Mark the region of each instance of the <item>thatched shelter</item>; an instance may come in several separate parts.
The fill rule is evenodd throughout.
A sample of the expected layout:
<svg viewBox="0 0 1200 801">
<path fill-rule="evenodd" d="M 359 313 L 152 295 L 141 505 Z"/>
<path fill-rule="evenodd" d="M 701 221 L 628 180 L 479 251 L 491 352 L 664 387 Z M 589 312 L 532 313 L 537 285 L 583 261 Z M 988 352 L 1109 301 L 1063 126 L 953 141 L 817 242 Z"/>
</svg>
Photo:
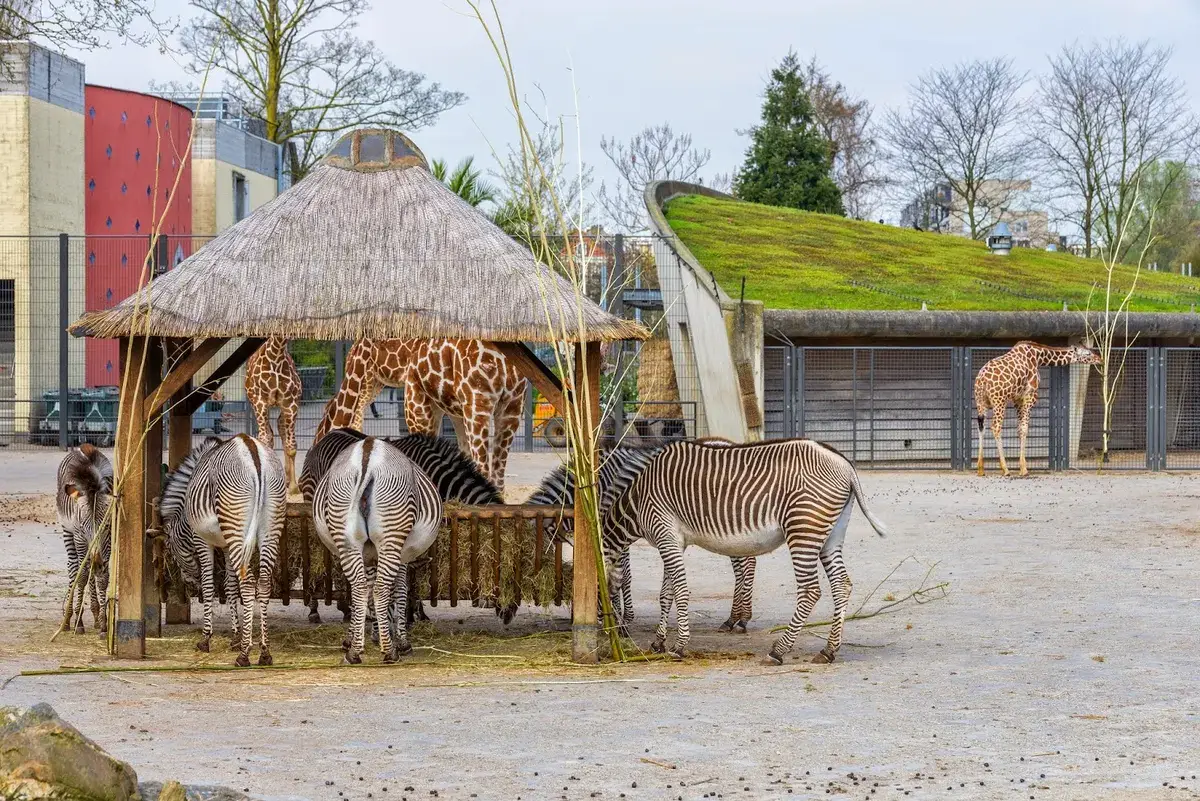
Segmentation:
<svg viewBox="0 0 1200 801">
<path fill-rule="evenodd" d="M 120 657 L 143 657 L 145 635 L 159 626 L 159 602 L 148 540 L 157 544 L 149 502 L 159 493 L 162 434 L 161 408 L 170 400 L 170 463 L 174 467 L 190 449 L 191 415 L 269 335 L 310 339 L 407 338 L 439 337 L 476 338 L 496 342 L 540 391 L 561 410 L 564 404 L 564 387 L 521 342 L 575 340 L 577 370 L 586 370 L 593 418 L 599 420 L 599 341 L 646 337 L 640 325 L 614 317 L 593 304 L 430 174 L 424 156 L 404 134 L 387 129 L 364 129 L 345 135 L 307 177 L 115 308 L 86 314 L 69 329 L 76 335 L 122 339 L 122 385 L 116 454 L 122 483 L 115 528 L 117 598 L 111 650 Z M 575 555 L 574 617 L 578 657 L 595 656 L 596 591 L 594 551 L 581 547 Z M 246 339 L 199 387 L 191 387 L 191 378 L 233 338 Z M 595 447 L 586 431 L 580 447 Z"/>
</svg>

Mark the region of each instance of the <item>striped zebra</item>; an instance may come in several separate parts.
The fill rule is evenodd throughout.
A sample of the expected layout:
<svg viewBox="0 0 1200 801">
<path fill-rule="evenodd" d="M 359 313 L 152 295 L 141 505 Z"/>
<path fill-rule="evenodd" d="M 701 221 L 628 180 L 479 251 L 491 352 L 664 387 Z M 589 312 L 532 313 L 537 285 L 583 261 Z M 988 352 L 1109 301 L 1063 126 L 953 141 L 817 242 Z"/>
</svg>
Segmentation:
<svg viewBox="0 0 1200 801">
<path fill-rule="evenodd" d="M 775 643 L 768 656 L 779 665 L 790 650 L 820 595 L 817 563 L 824 565 L 834 597 L 834 619 L 826 646 L 813 661 L 832 662 L 839 648 L 851 584 L 841 558 L 841 547 L 850 518 L 852 497 L 880 537 L 887 533 L 883 523 L 869 511 L 855 470 L 848 460 L 830 446 L 810 440 L 797 439 L 738 445 L 686 442 L 668 445 L 615 501 L 604 520 L 604 553 L 613 590 L 623 582 L 621 555 L 636 538 L 643 537 L 658 549 L 665 567 L 660 602 L 660 619 L 651 648 L 659 652 L 666 651 L 667 623 L 672 603 L 677 607 L 677 637 L 672 653 L 681 658 L 690 637 L 689 594 L 682 559 L 685 548 L 693 544 L 715 553 L 745 557 L 767 554 L 786 542 L 790 551 L 797 589 L 796 608 L 786 632 Z"/>
<path fill-rule="evenodd" d="M 503 503 L 501 493 L 492 482 L 483 475 L 476 463 L 453 443 L 430 435 L 410 433 L 406 435 L 384 440 L 414 461 L 434 483 L 443 502 L 455 502 L 468 505 L 489 505 Z M 366 438 L 365 434 L 350 428 L 339 428 L 322 437 L 306 455 L 299 483 L 305 502 L 311 504 L 316 485 L 332 463 L 345 448 Z M 411 597 L 409 614 L 423 620 L 428 618 L 419 599 Z M 320 623 L 315 587 L 311 595 L 309 621 Z M 508 624 L 516 610 L 497 609 L 497 614 Z M 373 619 L 368 609 L 368 620 Z"/>
<path fill-rule="evenodd" d="M 426 552 L 436 539 L 442 517 L 442 503 L 435 485 L 413 461 L 384 440 L 368 437 L 343 448 L 313 489 L 313 523 L 321 540 L 339 555 L 341 566 L 352 590 L 350 644 L 345 659 L 350 664 L 362 663 L 368 596 L 373 593 L 380 645 L 384 662 L 392 662 L 411 650 L 406 625 L 397 625 L 401 613 L 408 608 L 408 565 Z M 376 564 L 373 588 L 369 586 L 366 565 L 367 550 L 374 551 Z"/>
<path fill-rule="evenodd" d="M 598 478 L 599 492 L 599 512 L 602 520 L 617 496 L 627 488 L 651 459 L 661 451 L 661 447 L 619 446 L 602 453 Z M 730 616 L 720 627 L 721 631 L 745 633 L 752 614 L 752 593 L 756 562 L 754 557 L 736 557 L 731 557 L 735 584 Z M 546 477 L 526 503 L 570 508 L 574 502 L 574 477 L 566 465 L 561 465 Z M 634 619 L 629 556 L 627 549 L 621 556 L 622 580 L 619 596 L 612 596 L 621 634 L 626 635 Z M 552 543 L 556 534 L 569 542 L 573 533 L 573 518 L 562 519 L 562 529 L 551 522 L 545 528 Z M 694 440 L 700 443 L 733 445 L 731 441 L 716 436 Z"/>
<path fill-rule="evenodd" d="M 204 620 L 198 650 L 208 652 L 211 646 L 214 591 L 214 561 L 217 548 L 225 552 L 226 589 L 231 609 L 232 649 L 239 652 L 235 665 L 248 666 L 253 637 L 253 615 L 256 601 L 259 609 L 261 637 L 258 665 L 271 665 L 266 614 L 285 515 L 287 480 L 277 453 L 247 435 L 240 434 L 230 440 L 208 437 L 168 477 L 161 496 L 160 512 L 170 551 L 186 582 L 199 588 L 204 608 Z M 258 557 L 257 577 L 250 570 L 255 553 Z"/>
<path fill-rule="evenodd" d="M 84 594 L 89 594 L 94 623 L 100 633 L 107 632 L 107 616 L 101 614 L 102 601 L 107 595 L 111 546 L 111 520 L 109 515 L 113 494 L 113 468 L 108 458 L 93 445 L 85 443 L 68 451 L 59 465 L 56 492 L 56 511 L 67 553 L 69 590 L 62 629 L 74 628 L 76 634 L 84 634 L 83 615 Z"/>
</svg>

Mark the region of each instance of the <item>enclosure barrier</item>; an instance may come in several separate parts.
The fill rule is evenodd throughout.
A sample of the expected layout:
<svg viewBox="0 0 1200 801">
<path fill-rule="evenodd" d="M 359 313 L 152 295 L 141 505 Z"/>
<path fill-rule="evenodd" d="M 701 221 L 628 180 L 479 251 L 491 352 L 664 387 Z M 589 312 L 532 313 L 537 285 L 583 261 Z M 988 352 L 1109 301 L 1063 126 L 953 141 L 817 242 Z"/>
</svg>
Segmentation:
<svg viewBox="0 0 1200 801">
<path fill-rule="evenodd" d="M 527 601 L 540 606 L 563 606 L 571 597 L 571 562 L 564 562 L 562 537 L 549 538 L 548 522 L 561 526 L 575 516 L 571 506 L 513 505 L 466 506 L 446 503 L 442 525 L 435 543 L 410 573 L 411 586 L 434 607 L 442 600 L 457 608 L 460 600 L 471 602 L 473 606 L 490 605 L 514 608 Z M 289 501 L 270 598 L 289 606 L 299 580 L 301 601 L 308 607 L 323 600 L 326 607 L 335 603 L 344 614 L 347 609 L 348 589 L 339 564 L 319 540 L 313 527 L 311 504 Z M 156 514 L 148 535 L 153 543 L 159 598 L 168 602 L 168 622 L 190 622 L 182 610 L 172 615 L 172 605 L 184 604 L 177 570 L 167 557 L 161 526 Z M 219 602 L 226 604 L 223 557 L 218 559 L 215 586 Z"/>
<path fill-rule="evenodd" d="M 862 468 L 964 470 L 974 466 L 979 445 L 973 382 L 982 364 L 1008 351 L 1007 347 L 879 347 L 769 346 L 764 351 L 764 403 L 767 437 L 808 437 L 830 443 Z M 1032 411 L 1026 451 L 1030 470 L 1095 469 L 1099 463 L 1107 470 L 1168 470 L 1200 469 L 1200 349 L 1137 346 L 1113 355 L 1113 372 L 1123 354 L 1124 370 L 1115 385 L 1105 453 L 1105 420 L 1101 378 L 1094 366 L 1042 367 L 1038 401 Z M 1014 408 L 1007 408 L 1002 433 L 1006 458 L 1015 465 L 1018 447 L 1018 421 Z M 986 467 L 999 468 L 989 419 L 985 424 L 983 443 Z"/>
</svg>

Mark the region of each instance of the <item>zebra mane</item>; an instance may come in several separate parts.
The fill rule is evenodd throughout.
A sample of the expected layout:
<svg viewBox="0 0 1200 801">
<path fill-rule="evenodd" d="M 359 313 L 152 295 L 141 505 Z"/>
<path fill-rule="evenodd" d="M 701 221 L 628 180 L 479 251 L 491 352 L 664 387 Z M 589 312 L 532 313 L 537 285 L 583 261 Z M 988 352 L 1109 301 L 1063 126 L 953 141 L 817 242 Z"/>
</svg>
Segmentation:
<svg viewBox="0 0 1200 801">
<path fill-rule="evenodd" d="M 436 486 L 443 501 L 453 501 L 470 505 L 490 505 L 503 503 L 503 499 L 495 484 L 485 477 L 473 460 L 461 451 L 455 443 L 431 435 L 411 433 L 399 437 L 388 438 L 384 441 L 400 450 L 424 472 Z"/>
<path fill-rule="evenodd" d="M 226 441 L 214 436 L 208 436 L 186 456 L 177 468 L 167 475 L 160 498 L 159 508 L 161 517 L 165 519 L 175 517 L 182 512 L 187 488 L 200 458 L 221 445 Z"/>
<path fill-rule="evenodd" d="M 611 450 L 602 453 L 599 474 L 598 499 L 602 515 L 614 499 L 629 486 L 654 456 L 660 451 L 659 447 L 619 446 Z M 549 474 L 529 498 L 527 504 L 567 507 L 574 504 L 575 488 L 575 479 L 567 464 L 562 464 Z"/>
<path fill-rule="evenodd" d="M 330 431 L 314 444 L 306 455 L 298 482 L 299 487 L 306 501 L 311 503 L 315 488 L 329 468 L 344 449 L 366 438 L 365 434 L 353 428 L 341 427 Z"/>
</svg>

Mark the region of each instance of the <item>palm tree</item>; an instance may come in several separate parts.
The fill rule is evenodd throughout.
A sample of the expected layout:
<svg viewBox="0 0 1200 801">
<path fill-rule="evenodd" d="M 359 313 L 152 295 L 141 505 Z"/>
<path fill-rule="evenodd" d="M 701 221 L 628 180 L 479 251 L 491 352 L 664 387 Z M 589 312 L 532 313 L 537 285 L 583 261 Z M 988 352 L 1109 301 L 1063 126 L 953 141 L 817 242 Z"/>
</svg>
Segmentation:
<svg viewBox="0 0 1200 801">
<path fill-rule="evenodd" d="M 495 201 L 497 196 L 495 188 L 482 179 L 482 171 L 473 168 L 473 157 L 467 157 L 454 168 L 453 172 L 448 174 L 446 162 L 439 159 L 432 160 L 431 171 L 434 177 L 446 184 L 448 188 L 472 206 L 478 206 L 483 203 Z"/>
</svg>

